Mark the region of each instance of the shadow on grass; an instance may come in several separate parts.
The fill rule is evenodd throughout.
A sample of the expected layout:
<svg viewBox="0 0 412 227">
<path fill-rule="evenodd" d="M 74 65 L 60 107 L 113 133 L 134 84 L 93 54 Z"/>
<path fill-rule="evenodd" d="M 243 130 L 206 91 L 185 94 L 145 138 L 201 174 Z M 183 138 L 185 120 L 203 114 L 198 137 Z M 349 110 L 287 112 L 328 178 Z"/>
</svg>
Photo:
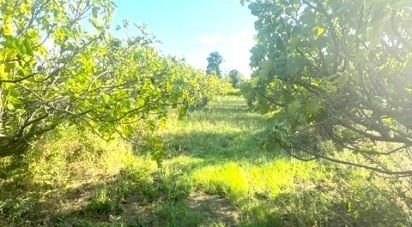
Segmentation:
<svg viewBox="0 0 412 227">
<path fill-rule="evenodd" d="M 266 160 L 276 158 L 280 155 L 276 150 L 272 150 L 265 145 L 266 142 L 260 136 L 261 130 L 264 130 L 267 122 L 267 117 L 256 113 L 251 113 L 248 109 L 244 100 L 240 97 L 232 97 L 224 99 L 218 100 L 200 111 L 196 111 L 188 118 L 178 124 L 177 128 L 173 128 L 166 133 L 161 135 L 166 146 L 166 151 L 169 157 L 174 157 L 178 155 L 185 155 L 190 157 L 203 159 L 204 163 L 211 164 L 223 163 L 229 161 L 244 161 L 254 163 L 260 163 Z"/>
<path fill-rule="evenodd" d="M 174 157 L 181 155 L 202 159 L 205 165 L 219 164 L 223 164 L 230 161 L 233 162 L 246 162 L 254 164 L 260 164 L 278 158 L 284 158 L 284 155 L 274 150 L 266 150 L 264 141 L 258 140 L 259 132 L 252 136 L 250 133 L 240 132 L 192 132 L 185 134 L 169 134 L 165 136 L 166 150 L 169 157 Z"/>
<path fill-rule="evenodd" d="M 341 185 L 341 187 L 336 187 L 331 191 L 319 188 L 307 188 L 292 192 L 282 193 L 272 200 L 260 200 L 256 206 L 250 208 L 244 215 L 252 218 L 246 218 L 241 225 L 245 226 L 335 226 L 339 227 L 350 226 L 408 226 L 411 220 L 409 214 L 397 203 L 394 195 L 387 192 L 381 192 L 370 187 L 364 188 L 350 188 Z"/>
<path fill-rule="evenodd" d="M 93 191 L 92 195 L 83 206 L 53 214 L 49 224 L 67 226 L 90 225 L 107 225 L 114 226 L 118 225 L 135 226 L 198 226 L 202 224 L 210 224 L 217 220 L 221 223 L 230 224 L 234 224 L 237 217 L 236 210 L 227 199 L 207 195 L 197 196 L 191 196 L 192 189 L 193 185 L 189 182 L 183 181 L 176 175 L 165 175 L 161 173 L 153 178 L 149 179 L 141 179 L 137 178 L 135 173 L 129 172 L 125 172 L 122 174 L 116 175 L 109 181 L 97 184 L 87 190 Z M 77 194 L 78 188 L 66 194 Z"/>
<path fill-rule="evenodd" d="M 235 223 L 236 210 L 227 199 L 207 195 L 199 196 L 190 196 L 194 186 L 191 182 L 181 179 L 178 173 L 166 174 L 162 172 L 157 172 L 149 175 L 136 169 L 124 169 L 119 174 L 112 176 L 104 176 L 92 182 L 80 184 L 74 187 L 66 188 L 55 188 L 50 191 L 48 186 L 43 184 L 34 185 L 27 180 L 19 183 L 13 182 L 7 184 L 7 188 L 1 188 L 10 192 L 7 199 L 3 193 L 0 202 L 4 202 L 8 204 L 0 204 L 0 225 L 5 226 L 196 226 L 218 220 L 222 223 Z"/>
<path fill-rule="evenodd" d="M 211 107 L 211 108 L 196 112 L 193 113 L 186 119 L 192 122 L 211 122 L 215 123 L 220 122 L 227 124 L 227 123 L 231 124 L 236 127 L 236 126 L 243 125 L 250 126 L 247 124 L 251 123 L 258 124 L 257 126 L 263 126 L 267 119 L 264 115 L 253 113 L 244 109 L 238 110 L 235 108 L 227 107 L 223 108 L 219 107 Z"/>
</svg>

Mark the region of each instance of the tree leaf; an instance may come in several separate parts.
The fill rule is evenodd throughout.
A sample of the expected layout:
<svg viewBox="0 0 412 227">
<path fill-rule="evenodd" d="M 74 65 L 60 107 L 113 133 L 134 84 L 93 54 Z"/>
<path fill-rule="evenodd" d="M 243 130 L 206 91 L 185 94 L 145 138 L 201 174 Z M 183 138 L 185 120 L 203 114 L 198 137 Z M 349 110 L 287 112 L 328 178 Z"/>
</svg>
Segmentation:
<svg viewBox="0 0 412 227">
<path fill-rule="evenodd" d="M 319 38 L 325 34 L 326 30 L 325 28 L 321 26 L 318 26 L 314 28 L 313 31 L 314 34 L 316 38 Z"/>
</svg>

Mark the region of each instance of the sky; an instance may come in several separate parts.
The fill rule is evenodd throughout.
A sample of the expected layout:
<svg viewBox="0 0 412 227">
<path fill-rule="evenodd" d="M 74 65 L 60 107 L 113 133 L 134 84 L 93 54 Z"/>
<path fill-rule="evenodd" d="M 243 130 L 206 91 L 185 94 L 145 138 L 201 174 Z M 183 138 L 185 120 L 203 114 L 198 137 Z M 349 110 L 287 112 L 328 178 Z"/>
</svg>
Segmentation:
<svg viewBox="0 0 412 227">
<path fill-rule="evenodd" d="M 158 48 L 162 54 L 185 58 L 187 62 L 197 68 L 205 70 L 207 63 L 207 57 L 212 51 L 217 51 L 223 56 L 224 60 L 221 67 L 224 73 L 233 69 L 237 69 L 247 76 L 251 73 L 249 65 L 250 51 L 254 44 L 254 18 L 247 7 L 240 4 L 240 0 L 114 0 L 117 7 L 114 17 L 113 25 L 121 25 L 124 18 L 140 25 L 146 25 L 149 31 L 161 42 L 158 46 Z"/>
</svg>

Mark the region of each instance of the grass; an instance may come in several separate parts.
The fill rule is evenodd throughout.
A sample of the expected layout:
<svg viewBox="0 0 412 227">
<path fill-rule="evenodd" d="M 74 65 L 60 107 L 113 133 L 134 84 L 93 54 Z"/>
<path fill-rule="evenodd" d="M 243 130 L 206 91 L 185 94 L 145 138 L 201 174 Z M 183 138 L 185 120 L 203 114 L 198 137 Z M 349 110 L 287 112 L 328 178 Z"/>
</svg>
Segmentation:
<svg viewBox="0 0 412 227">
<path fill-rule="evenodd" d="M 160 166 L 143 150 L 137 150 L 118 138 L 107 143 L 92 135 L 79 135 L 74 129 L 60 129 L 61 134 L 51 135 L 36 146 L 32 152 L 24 157 L 0 159 L 0 226 L 36 226 L 41 225 L 64 226 L 408 226 L 412 222 L 410 182 L 383 178 L 364 170 L 354 169 L 317 161 L 303 162 L 291 159 L 278 151 L 267 148 L 259 136 L 266 123 L 265 116 L 248 111 L 243 99 L 236 96 L 219 97 L 203 109 L 193 112 L 183 120 L 170 119 L 150 137 L 164 144 L 157 149 L 164 149 L 166 156 Z"/>
</svg>

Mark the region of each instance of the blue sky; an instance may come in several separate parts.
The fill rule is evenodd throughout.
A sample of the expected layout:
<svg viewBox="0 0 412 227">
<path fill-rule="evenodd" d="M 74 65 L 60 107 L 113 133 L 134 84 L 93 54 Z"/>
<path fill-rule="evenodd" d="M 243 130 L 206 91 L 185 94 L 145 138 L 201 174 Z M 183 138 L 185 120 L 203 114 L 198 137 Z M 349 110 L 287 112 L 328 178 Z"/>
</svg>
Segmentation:
<svg viewBox="0 0 412 227">
<path fill-rule="evenodd" d="M 123 19 L 127 19 L 131 22 L 147 25 L 149 31 L 154 34 L 161 43 L 158 47 L 163 54 L 184 57 L 188 63 L 192 64 L 195 68 L 205 69 L 207 63 L 206 59 L 210 52 L 215 51 L 219 51 L 225 60 L 221 67 L 226 71 L 233 69 L 237 69 L 246 74 L 250 74 L 249 62 L 250 54 L 249 50 L 254 46 L 254 23 L 255 19 L 250 13 L 248 7 L 240 5 L 240 0 L 114 0 L 117 7 L 114 17 L 113 25 L 118 25 L 122 24 Z"/>
</svg>

